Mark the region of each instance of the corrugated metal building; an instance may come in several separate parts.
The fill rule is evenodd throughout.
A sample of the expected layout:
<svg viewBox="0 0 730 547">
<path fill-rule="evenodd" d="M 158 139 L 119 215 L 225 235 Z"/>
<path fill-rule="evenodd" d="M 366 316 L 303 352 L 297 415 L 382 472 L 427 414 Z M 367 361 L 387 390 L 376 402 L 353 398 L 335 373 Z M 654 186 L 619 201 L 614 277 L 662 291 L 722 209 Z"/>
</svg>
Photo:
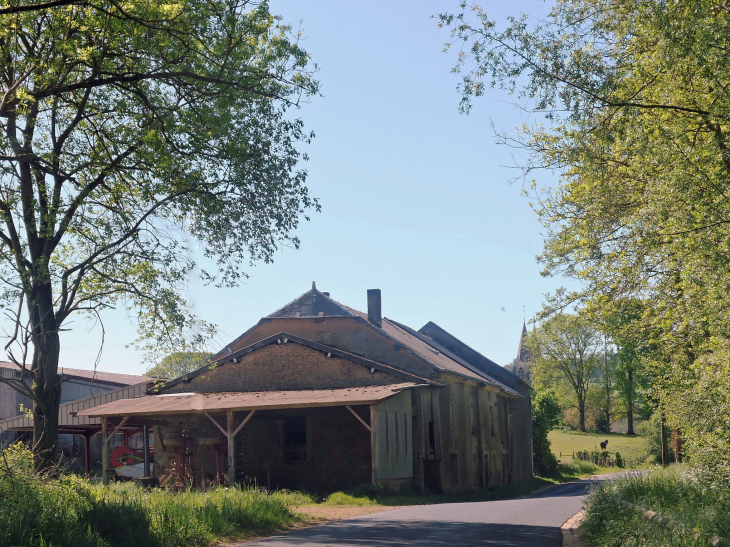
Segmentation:
<svg viewBox="0 0 730 547">
<path fill-rule="evenodd" d="M 58 370 L 61 378 L 61 398 L 59 447 L 67 465 L 80 468 L 92 460 L 97 462 L 101 457 L 101 439 L 93 439 L 88 451 L 90 437 L 100 430 L 99 420 L 79 419 L 71 418 L 68 413 L 82 409 L 79 405 L 90 405 L 106 403 L 121 397 L 131 397 L 143 395 L 150 386 L 150 380 L 140 376 L 76 369 L 62 368 Z M 19 440 L 32 440 L 33 420 L 21 410 L 25 409 L 29 410 L 33 407 L 30 398 L 4 383 L 0 383 L 0 446 Z M 13 362 L 0 362 L 0 376 L 5 378 L 22 379 L 29 386 L 30 380 L 27 372 L 23 376 L 23 371 Z M 77 428 L 79 424 L 93 424 L 93 427 Z"/>
</svg>

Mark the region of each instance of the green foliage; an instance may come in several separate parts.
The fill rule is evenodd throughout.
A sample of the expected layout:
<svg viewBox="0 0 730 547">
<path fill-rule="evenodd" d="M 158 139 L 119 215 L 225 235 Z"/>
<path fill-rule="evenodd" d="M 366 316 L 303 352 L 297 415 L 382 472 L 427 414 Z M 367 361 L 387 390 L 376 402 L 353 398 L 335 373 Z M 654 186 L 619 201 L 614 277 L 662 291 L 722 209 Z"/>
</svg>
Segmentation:
<svg viewBox="0 0 730 547">
<path fill-rule="evenodd" d="M 639 434 L 647 440 L 647 448 L 650 455 L 653 456 L 656 463 L 662 463 L 661 432 L 661 418 L 659 413 L 654 413 L 649 419 L 644 421 L 639 427 Z M 668 450 L 670 463 L 675 460 L 675 455 L 670 443 Z"/>
<path fill-rule="evenodd" d="M 491 84 L 516 94 L 543 119 L 522 128 L 515 137 L 501 135 L 502 141 L 525 148 L 529 157 L 522 166 L 534 206 L 547 235 L 541 259 L 545 275 L 566 275 L 580 281 L 580 291 L 560 291 L 548 300 L 549 313 L 575 303 L 599 311 L 627 301 L 638 304 L 630 328 L 622 328 L 620 346 L 639 355 L 647 377 L 651 378 L 650 395 L 665 414 L 670 427 L 682 427 L 686 451 L 694 463 L 724 477 L 730 483 L 730 358 L 730 323 L 725 319 L 730 305 L 730 263 L 728 256 L 730 205 L 730 94 L 726 93 L 730 72 L 730 49 L 727 45 L 730 8 L 715 0 L 678 0 L 670 2 L 638 2 L 631 0 L 556 0 L 549 16 L 538 21 L 526 15 L 509 19 L 503 28 L 479 8 L 441 16 L 441 24 L 450 26 L 461 53 L 456 70 L 466 70 L 460 88 L 464 111 Z M 557 170 L 559 182 L 551 187 L 529 179 L 541 169 Z"/>
<path fill-rule="evenodd" d="M 552 475 L 557 472 L 558 464 L 557 459 L 552 451 L 548 437 L 549 432 L 556 426 L 562 409 L 554 393 L 549 391 L 539 391 L 534 394 L 532 402 L 533 459 L 535 471 L 540 474 Z"/>
<path fill-rule="evenodd" d="M 296 519 L 290 510 L 291 501 L 286 493 L 268 493 L 255 489 L 217 489 L 206 492 L 189 491 L 178 493 L 161 490 L 145 490 L 133 483 L 121 483 L 106 487 L 96 485 L 72 475 L 58 477 L 40 476 L 32 472 L 32 454 L 19 443 L 2 452 L 0 462 L 0 547 L 12 547 L 17 545 L 67 547 L 191 547 L 212 545 L 222 538 L 239 537 L 247 533 L 270 531 L 292 523 Z"/>
<path fill-rule="evenodd" d="M 271 261 L 280 245 L 300 245 L 293 233 L 308 211 L 320 209 L 309 193 L 298 147 L 312 138 L 294 112 L 301 102 L 319 92 L 309 55 L 298 45 L 299 36 L 272 14 L 266 0 L 192 0 L 176 3 L 102 0 L 94 3 L 70 2 L 62 8 L 0 11 L 0 116 L 0 303 L 19 326 L 10 348 L 23 357 L 31 344 L 33 369 L 24 371 L 30 382 L 7 381 L 35 401 L 36 453 L 41 467 L 52 465 L 57 449 L 55 421 L 42 418 L 59 412 L 59 333 L 72 315 L 80 313 L 96 318 L 106 308 L 121 306 L 136 320 L 139 330 L 138 344 L 152 357 L 164 352 L 197 349 L 216 329 L 195 317 L 184 297 L 190 277 L 197 269 L 205 283 L 231 287 L 246 275 L 244 264 Z M 18 0 L 12 6 L 32 4 L 26 0 Z M 203 263 L 197 268 L 195 250 Z"/>
<path fill-rule="evenodd" d="M 213 354 L 209 352 L 175 352 L 166 356 L 156 365 L 150 368 L 145 374 L 149 377 L 161 379 L 173 379 L 198 369 L 208 363 Z"/>
<path fill-rule="evenodd" d="M 531 371 L 536 387 L 559 384 L 566 385 L 570 393 L 570 404 L 578 409 L 579 415 L 579 431 L 586 431 L 585 422 L 586 404 L 591 382 L 601 363 L 601 355 L 604 345 L 604 340 L 600 333 L 583 317 L 566 313 L 553 316 L 544 321 L 527 336 L 525 343 L 532 354 Z"/>
<path fill-rule="evenodd" d="M 730 533 L 730 491 L 723 488 L 707 488 L 693 473 L 670 468 L 666 470 L 654 470 L 645 475 L 633 474 L 616 481 L 606 481 L 593 490 L 586 503 L 586 514 L 581 529 L 590 544 L 603 547 L 672 547 L 705 545 L 706 541 L 697 541 L 694 536 L 699 533 L 706 537 L 718 536 L 727 538 Z M 638 511 L 621 504 L 622 501 L 655 511 L 672 520 L 668 526 L 662 526 L 650 520 Z"/>
</svg>

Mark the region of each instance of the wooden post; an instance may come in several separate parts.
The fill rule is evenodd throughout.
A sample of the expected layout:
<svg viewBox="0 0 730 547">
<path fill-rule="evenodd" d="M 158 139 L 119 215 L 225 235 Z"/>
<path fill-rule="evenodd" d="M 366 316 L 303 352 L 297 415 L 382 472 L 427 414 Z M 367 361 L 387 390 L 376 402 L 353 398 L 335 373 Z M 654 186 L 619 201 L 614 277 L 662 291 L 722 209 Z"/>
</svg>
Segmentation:
<svg viewBox="0 0 730 547">
<path fill-rule="evenodd" d="M 373 485 L 378 484 L 377 459 L 377 448 L 376 437 L 377 425 L 376 406 L 371 404 L 370 409 L 371 456 L 372 475 L 371 480 Z"/>
<path fill-rule="evenodd" d="M 144 454 L 143 465 L 144 469 L 143 470 L 144 476 L 148 478 L 151 476 L 150 469 L 150 460 L 149 431 L 149 426 L 144 424 L 143 429 L 143 448 Z"/>
<path fill-rule="evenodd" d="M 108 418 L 104 416 L 101 419 L 102 449 L 102 481 L 104 485 L 107 485 L 109 481 L 108 473 L 109 469 L 109 461 L 110 457 L 109 452 L 109 447 L 107 435 L 108 431 Z"/>
<path fill-rule="evenodd" d="M 88 431 L 83 434 L 85 450 L 85 472 L 88 478 L 90 475 L 91 470 L 90 451 L 90 435 Z"/>
<path fill-rule="evenodd" d="M 233 486 L 235 483 L 235 445 L 234 441 L 235 437 L 234 432 L 234 416 L 233 411 L 228 410 L 227 415 L 228 460 L 228 480 L 229 486 Z"/>
</svg>

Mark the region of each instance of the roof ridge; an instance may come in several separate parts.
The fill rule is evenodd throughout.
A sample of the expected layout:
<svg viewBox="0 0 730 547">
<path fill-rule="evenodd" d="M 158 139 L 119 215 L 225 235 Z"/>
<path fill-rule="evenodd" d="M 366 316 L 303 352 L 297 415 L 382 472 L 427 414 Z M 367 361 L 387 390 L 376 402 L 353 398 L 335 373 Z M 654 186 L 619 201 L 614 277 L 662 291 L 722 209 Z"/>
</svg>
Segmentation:
<svg viewBox="0 0 730 547">
<path fill-rule="evenodd" d="M 437 342 L 431 338 L 407 326 L 392 320 L 388 320 L 392 323 L 394 323 L 410 334 L 415 336 L 430 346 L 444 354 L 449 358 L 468 369 L 495 386 L 512 393 L 517 393 L 516 391 L 482 371 Z"/>
</svg>

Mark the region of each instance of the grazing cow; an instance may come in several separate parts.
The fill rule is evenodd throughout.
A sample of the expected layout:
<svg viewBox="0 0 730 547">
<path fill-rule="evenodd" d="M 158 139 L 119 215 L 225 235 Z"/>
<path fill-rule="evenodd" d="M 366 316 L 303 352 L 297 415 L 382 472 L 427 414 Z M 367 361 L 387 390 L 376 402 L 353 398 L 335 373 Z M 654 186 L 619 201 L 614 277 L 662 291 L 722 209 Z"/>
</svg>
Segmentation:
<svg viewBox="0 0 730 547">
<path fill-rule="evenodd" d="M 600 443 L 601 450 L 607 450 L 608 440 L 603 440 L 605 441 L 601 442 Z"/>
</svg>

